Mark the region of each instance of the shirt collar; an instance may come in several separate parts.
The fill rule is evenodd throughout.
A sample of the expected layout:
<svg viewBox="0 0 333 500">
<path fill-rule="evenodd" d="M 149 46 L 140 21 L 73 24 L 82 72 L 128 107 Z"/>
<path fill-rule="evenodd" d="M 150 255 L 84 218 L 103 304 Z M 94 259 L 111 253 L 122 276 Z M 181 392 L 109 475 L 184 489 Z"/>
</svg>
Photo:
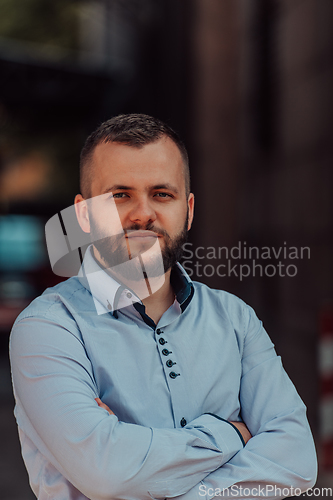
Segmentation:
<svg viewBox="0 0 333 500">
<path fill-rule="evenodd" d="M 126 307 L 131 306 L 135 303 L 142 303 L 132 290 L 120 283 L 102 268 L 93 256 L 92 245 L 87 248 L 79 274 L 79 277 L 82 283 L 88 285 L 96 306 L 97 314 L 104 314 L 110 312 L 117 318 L 117 310 Z M 182 266 L 177 262 L 172 269 L 170 277 L 170 282 L 182 312 L 184 312 L 193 297 L 194 289 L 192 281 Z M 83 282 L 87 279 L 87 283 Z"/>
<path fill-rule="evenodd" d="M 183 313 L 191 301 L 194 293 L 194 287 L 192 281 L 182 266 L 177 262 L 173 267 L 171 272 L 170 279 L 171 285 L 176 296 L 176 301 L 177 299 Z"/>
<path fill-rule="evenodd" d="M 93 297 L 96 309 L 98 315 L 111 312 L 115 316 L 117 317 L 117 310 L 131 305 L 136 302 L 142 302 L 134 293 L 108 274 L 98 263 L 92 253 L 93 248 L 91 244 L 87 249 L 84 258 L 79 274 L 79 279 L 90 291 Z"/>
</svg>

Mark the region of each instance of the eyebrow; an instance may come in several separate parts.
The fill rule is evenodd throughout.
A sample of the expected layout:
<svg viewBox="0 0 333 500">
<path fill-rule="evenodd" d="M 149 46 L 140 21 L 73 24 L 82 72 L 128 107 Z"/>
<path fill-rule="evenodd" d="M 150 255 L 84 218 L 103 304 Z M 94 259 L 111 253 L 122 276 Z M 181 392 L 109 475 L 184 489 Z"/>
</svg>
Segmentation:
<svg viewBox="0 0 333 500">
<path fill-rule="evenodd" d="M 168 183 L 164 183 L 166 184 L 161 184 L 150 186 L 149 185 L 149 190 L 156 190 L 163 189 L 172 191 L 177 194 L 179 193 L 179 190 L 174 186 Z M 128 186 L 117 184 L 103 191 L 103 194 L 114 191 L 121 190 L 131 191 L 135 191 L 135 188 Z"/>
</svg>

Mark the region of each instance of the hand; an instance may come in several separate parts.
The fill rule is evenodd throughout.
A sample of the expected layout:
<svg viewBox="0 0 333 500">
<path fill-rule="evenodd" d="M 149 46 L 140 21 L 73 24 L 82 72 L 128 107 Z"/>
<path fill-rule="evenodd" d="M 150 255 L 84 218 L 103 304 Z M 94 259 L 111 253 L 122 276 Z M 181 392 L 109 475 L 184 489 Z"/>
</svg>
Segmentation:
<svg viewBox="0 0 333 500">
<path fill-rule="evenodd" d="M 95 398 L 95 400 L 97 403 L 99 407 L 103 408 L 108 411 L 110 415 L 116 415 L 112 411 L 107 405 L 102 402 L 100 398 Z"/>
<path fill-rule="evenodd" d="M 238 429 L 242 436 L 245 443 L 245 444 L 249 441 L 252 436 L 249 431 L 247 427 L 243 422 L 235 421 L 230 421 L 231 425 L 232 424 Z"/>
</svg>

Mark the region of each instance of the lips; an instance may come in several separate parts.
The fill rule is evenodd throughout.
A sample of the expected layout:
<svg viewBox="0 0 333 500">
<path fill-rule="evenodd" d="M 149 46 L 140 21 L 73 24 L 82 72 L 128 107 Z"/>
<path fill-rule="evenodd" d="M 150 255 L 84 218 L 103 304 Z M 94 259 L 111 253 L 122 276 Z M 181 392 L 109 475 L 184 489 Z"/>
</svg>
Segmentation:
<svg viewBox="0 0 333 500">
<path fill-rule="evenodd" d="M 146 230 L 128 230 L 130 231 L 126 231 L 126 236 L 128 239 L 145 238 L 155 238 L 155 240 L 158 236 L 158 234 L 152 231 Z"/>
</svg>

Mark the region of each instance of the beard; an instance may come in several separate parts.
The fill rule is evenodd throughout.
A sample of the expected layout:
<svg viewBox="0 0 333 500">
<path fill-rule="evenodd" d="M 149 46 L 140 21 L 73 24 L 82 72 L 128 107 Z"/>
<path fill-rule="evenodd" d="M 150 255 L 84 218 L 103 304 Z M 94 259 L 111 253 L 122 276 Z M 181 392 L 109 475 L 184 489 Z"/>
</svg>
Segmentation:
<svg viewBox="0 0 333 500">
<path fill-rule="evenodd" d="M 156 277 L 160 276 L 174 266 L 177 261 L 179 261 L 183 253 L 183 245 L 186 243 L 188 235 L 188 211 L 182 231 L 173 238 L 163 229 L 157 227 L 152 224 L 143 225 L 135 224 L 125 229 L 123 233 L 106 237 L 90 213 L 90 230 L 91 240 L 103 260 L 105 267 L 119 275 L 123 278 L 132 281 L 139 281 L 145 278 Z M 164 245 L 163 249 L 158 246 L 158 251 L 143 263 L 141 255 L 148 250 L 147 248 L 134 252 L 132 248 L 130 249 L 125 237 L 127 231 L 134 231 L 137 230 L 147 230 L 155 232 L 159 236 L 163 236 Z M 153 244 L 158 244 L 156 240 L 161 240 L 157 237 Z"/>
</svg>

